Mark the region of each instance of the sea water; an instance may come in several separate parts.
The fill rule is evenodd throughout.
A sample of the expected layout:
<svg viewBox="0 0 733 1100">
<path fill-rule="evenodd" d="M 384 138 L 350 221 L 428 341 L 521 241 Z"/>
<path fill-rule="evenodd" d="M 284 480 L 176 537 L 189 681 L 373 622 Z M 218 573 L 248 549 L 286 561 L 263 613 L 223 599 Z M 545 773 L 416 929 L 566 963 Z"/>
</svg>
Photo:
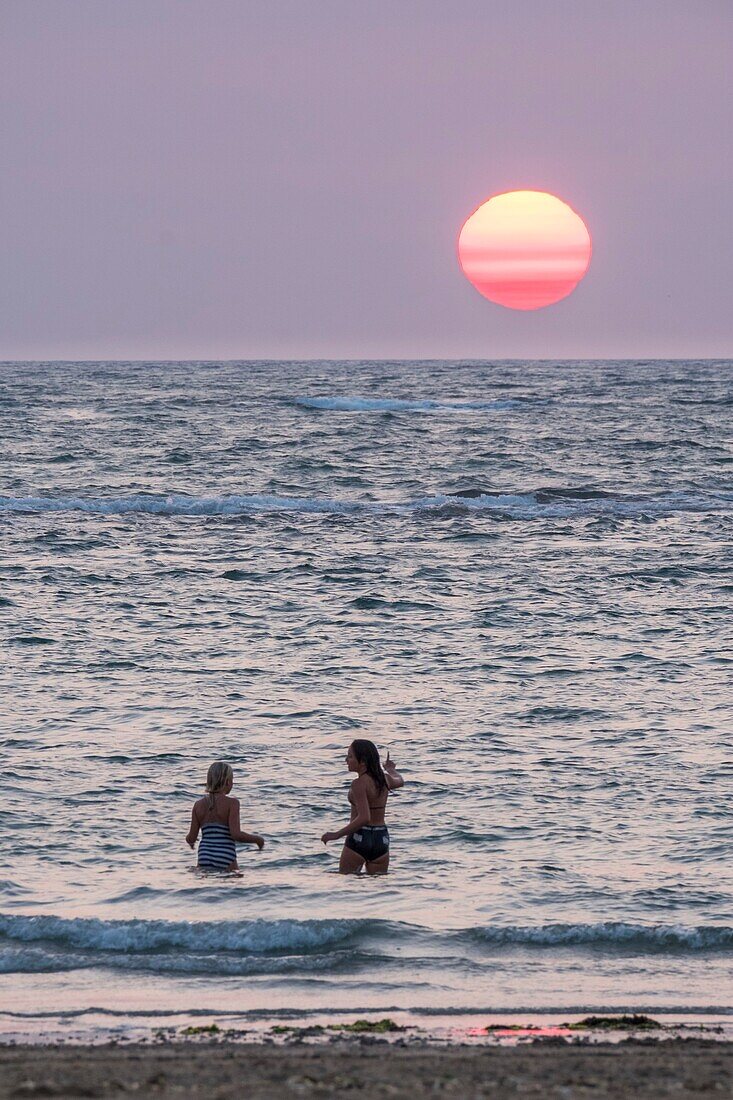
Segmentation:
<svg viewBox="0 0 733 1100">
<path fill-rule="evenodd" d="M 645 1008 L 655 1011 L 733 1012 L 732 707 L 730 533 L 733 513 L 732 374 L 729 362 L 461 362 L 8 363 L 0 366 L 0 573 L 2 810 L 0 814 L 0 1021 L 173 1019 L 179 1013 L 258 1015 L 407 1010 L 418 1013 Z M 389 800 L 392 865 L 387 877 L 339 877 L 337 843 L 325 849 L 319 837 L 348 820 L 346 750 L 353 737 L 369 737 L 395 760 L 407 784 Z M 233 764 L 244 827 L 266 835 L 265 851 L 241 848 L 242 878 L 198 876 L 184 837 L 209 764 L 218 758 Z"/>
</svg>

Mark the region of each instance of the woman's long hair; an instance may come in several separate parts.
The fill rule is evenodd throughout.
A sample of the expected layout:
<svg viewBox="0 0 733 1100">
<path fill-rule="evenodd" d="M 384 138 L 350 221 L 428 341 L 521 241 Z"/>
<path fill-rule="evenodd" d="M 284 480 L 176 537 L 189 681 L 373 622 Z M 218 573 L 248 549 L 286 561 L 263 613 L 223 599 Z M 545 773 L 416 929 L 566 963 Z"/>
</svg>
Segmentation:
<svg viewBox="0 0 733 1100">
<path fill-rule="evenodd" d="M 230 765 L 221 761 L 217 761 L 210 766 L 207 773 L 206 786 L 206 791 L 209 797 L 209 809 L 213 810 L 215 805 L 215 795 L 222 792 L 233 779 L 233 771 Z"/>
<path fill-rule="evenodd" d="M 357 739 L 352 742 L 351 747 L 358 762 L 366 767 L 366 772 L 373 780 L 378 791 L 387 790 L 388 786 L 384 772 L 381 766 L 378 749 L 372 741 L 365 739 Z"/>
</svg>

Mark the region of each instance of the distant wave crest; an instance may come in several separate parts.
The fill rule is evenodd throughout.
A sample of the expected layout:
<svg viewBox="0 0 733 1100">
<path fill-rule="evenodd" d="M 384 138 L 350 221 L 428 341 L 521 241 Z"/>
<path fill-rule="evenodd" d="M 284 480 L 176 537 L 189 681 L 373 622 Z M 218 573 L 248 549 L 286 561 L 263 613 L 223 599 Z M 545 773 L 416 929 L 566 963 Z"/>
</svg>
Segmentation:
<svg viewBox="0 0 733 1100">
<path fill-rule="evenodd" d="M 484 512 L 508 519 L 558 518 L 580 516 L 632 517 L 643 515 L 663 515 L 678 512 L 714 512 L 729 511 L 733 502 L 733 493 L 680 492 L 649 496 L 625 495 L 590 489 L 542 489 L 526 492 L 492 492 L 478 488 L 462 490 L 409 500 L 362 501 L 316 497 L 291 497 L 268 494 L 249 494 L 212 497 L 135 495 L 126 497 L 105 496 L 87 497 L 48 496 L 0 497 L 0 514 L 66 513 L 71 512 L 106 515 L 146 514 L 154 516 L 214 516 L 259 515 L 271 513 L 296 513 L 360 515 L 394 515 L 414 513 L 440 513 L 454 515 Z"/>
<path fill-rule="evenodd" d="M 665 950 L 680 951 L 733 950 L 733 927 L 712 925 L 694 927 L 671 925 L 649 925 L 620 922 L 601 922 L 589 924 L 560 923 L 535 926 L 487 926 L 468 930 L 467 935 L 472 941 L 488 945 L 520 945 L 543 947 L 582 947 L 589 946 L 629 948 L 644 952 Z"/>
<path fill-rule="evenodd" d="M 502 410 L 521 407 L 524 401 L 514 398 L 479 401 L 454 401 L 443 399 L 425 399 L 421 400 L 390 398 L 371 398 L 352 396 L 323 396 L 319 397 L 295 397 L 295 404 L 308 409 L 344 412 L 412 412 Z"/>
</svg>

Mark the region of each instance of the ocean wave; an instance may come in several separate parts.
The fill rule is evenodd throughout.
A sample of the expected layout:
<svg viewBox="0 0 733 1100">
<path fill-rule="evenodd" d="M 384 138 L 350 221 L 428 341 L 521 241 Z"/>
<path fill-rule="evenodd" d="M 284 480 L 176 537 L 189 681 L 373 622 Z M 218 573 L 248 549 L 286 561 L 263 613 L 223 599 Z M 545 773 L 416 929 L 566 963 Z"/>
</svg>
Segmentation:
<svg viewBox="0 0 733 1100">
<path fill-rule="evenodd" d="M 147 952 L 169 950 L 204 952 L 235 952 L 252 955 L 289 951 L 308 952 L 347 942 L 380 922 L 355 919 L 333 920 L 325 919 L 299 920 L 295 919 L 206 922 L 180 922 L 161 920 L 106 920 L 98 918 L 66 918 L 47 915 L 36 916 L 0 915 L 0 938 L 19 943 L 45 942 L 68 948 L 106 952 Z"/>
<path fill-rule="evenodd" d="M 119 971 L 178 975 L 264 976 L 268 975 L 331 974 L 345 969 L 351 972 L 373 966 L 375 962 L 374 956 L 362 953 L 291 955 L 287 956 L 257 955 L 240 955 L 230 952 L 210 953 L 182 952 L 178 953 L 106 952 L 102 955 L 93 953 L 47 951 L 37 947 L 33 948 L 0 951 L 0 974 L 35 973 L 61 973 L 102 967 Z"/>
<path fill-rule="evenodd" d="M 511 945 L 537 947 L 580 947 L 593 946 L 630 949 L 655 952 L 659 951 L 690 952 L 733 949 L 733 927 L 710 925 L 692 927 L 673 925 L 650 925 L 621 922 L 602 922 L 593 924 L 557 923 L 534 926 L 486 926 L 467 930 L 466 935 L 472 941 L 483 945 L 502 946 Z"/>
<path fill-rule="evenodd" d="M 137 495 L 126 497 L 0 497 L 0 513 L 54 513 L 79 512 L 96 514 L 123 515 L 133 513 L 167 516 L 203 516 L 232 515 L 263 512 L 302 512 L 325 513 L 364 511 L 368 506 L 359 503 L 315 498 L 297 498 L 254 494 L 216 497 L 196 497 L 180 495 L 159 496 Z"/>
<path fill-rule="evenodd" d="M 257 494 L 211 497 L 138 495 L 127 497 L 0 497 L 0 514 L 81 513 L 109 515 L 144 514 L 155 516 L 225 516 L 276 513 L 297 513 L 363 515 L 438 514 L 455 516 L 463 514 L 486 513 L 502 518 L 522 520 L 603 516 L 627 517 L 665 515 L 681 512 L 726 512 L 732 508 L 733 492 L 681 492 L 644 496 L 583 489 L 541 489 L 523 492 L 495 492 L 469 488 L 448 493 L 402 501 L 365 501 L 310 497 L 304 498 Z"/>
<path fill-rule="evenodd" d="M 412 412 L 497 410 L 517 408 L 527 403 L 517 398 L 497 399 L 482 401 L 455 401 L 436 399 L 425 399 L 421 400 L 405 399 L 326 396 L 319 397 L 298 397 L 293 400 L 295 404 L 308 409 L 344 412 Z"/>
<path fill-rule="evenodd" d="M 424 957 L 428 966 L 439 965 L 439 958 L 462 959 L 464 965 L 485 965 L 487 949 L 490 954 L 514 948 L 547 949 L 605 949 L 640 955 L 664 953 L 679 954 L 733 951 L 733 927 L 718 925 L 688 926 L 615 922 L 526 925 L 488 925 L 457 929 L 432 930 L 422 926 L 380 919 L 297 919 L 194 922 L 1 915 L 0 920 L 0 973 L 63 971 L 96 967 L 161 973 L 274 974 L 320 973 L 391 967 L 414 967 Z"/>
</svg>

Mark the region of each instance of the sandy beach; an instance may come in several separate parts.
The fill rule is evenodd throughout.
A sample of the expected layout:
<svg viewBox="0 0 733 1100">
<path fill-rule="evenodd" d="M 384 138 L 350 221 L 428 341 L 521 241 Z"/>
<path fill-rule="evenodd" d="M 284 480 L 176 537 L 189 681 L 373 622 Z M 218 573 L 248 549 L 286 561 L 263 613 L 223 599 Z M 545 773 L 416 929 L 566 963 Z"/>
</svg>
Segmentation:
<svg viewBox="0 0 733 1100">
<path fill-rule="evenodd" d="M 399 1047 L 372 1038 L 336 1041 L 331 1046 L 189 1043 L 159 1045 L 49 1046 L 6 1046 L 0 1049 L 0 1097 L 108 1097 L 130 1092 L 139 1096 L 228 1098 L 246 1096 L 252 1100 L 274 1100 L 282 1097 L 364 1095 L 375 1097 L 484 1097 L 499 1100 L 522 1097 L 595 1098 L 599 1100 L 659 1100 L 732 1095 L 733 1089 L 733 1043 L 697 1040 L 633 1041 L 620 1044 L 562 1045 L 545 1041 L 511 1048 L 419 1045 Z"/>
</svg>

